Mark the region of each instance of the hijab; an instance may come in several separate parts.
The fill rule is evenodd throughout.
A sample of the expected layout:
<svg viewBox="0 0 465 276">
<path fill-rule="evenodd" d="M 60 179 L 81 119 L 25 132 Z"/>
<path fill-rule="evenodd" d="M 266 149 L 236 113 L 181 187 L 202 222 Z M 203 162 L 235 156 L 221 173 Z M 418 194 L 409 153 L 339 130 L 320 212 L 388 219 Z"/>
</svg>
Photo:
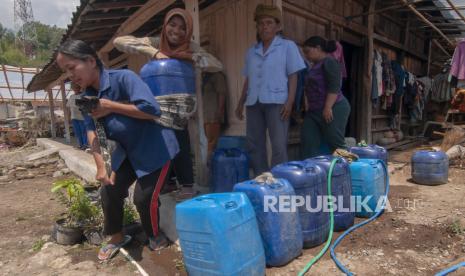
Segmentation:
<svg viewBox="0 0 465 276">
<path fill-rule="evenodd" d="M 176 8 L 169 11 L 165 17 L 160 41 L 160 52 L 171 58 L 181 59 L 186 60 L 192 61 L 192 52 L 190 48 L 190 44 L 193 32 L 193 20 L 191 16 L 187 10 Z M 166 27 L 171 18 L 175 16 L 180 16 L 184 20 L 186 27 L 186 35 L 183 41 L 176 47 L 172 47 L 169 43 L 166 33 Z"/>
</svg>

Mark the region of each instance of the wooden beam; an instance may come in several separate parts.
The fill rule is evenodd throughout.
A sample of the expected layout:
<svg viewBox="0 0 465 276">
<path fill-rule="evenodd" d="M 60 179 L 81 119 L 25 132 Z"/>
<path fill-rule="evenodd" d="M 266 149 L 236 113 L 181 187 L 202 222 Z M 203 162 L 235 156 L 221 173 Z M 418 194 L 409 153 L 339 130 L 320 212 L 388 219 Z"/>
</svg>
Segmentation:
<svg viewBox="0 0 465 276">
<path fill-rule="evenodd" d="M 136 7 L 143 6 L 146 1 L 142 0 L 134 0 L 130 1 L 111 2 L 95 3 L 89 4 L 92 8 L 96 10 L 111 9 L 118 9 Z"/>
<path fill-rule="evenodd" d="M 36 74 L 38 74 L 40 72 L 38 66 L 36 69 Z M 34 100 L 36 100 L 36 94 L 34 91 Z"/>
<path fill-rule="evenodd" d="M 122 19 L 106 20 L 100 21 L 97 25 L 95 22 L 83 23 L 79 24 L 77 27 L 75 32 L 85 30 L 90 30 L 106 28 L 111 27 L 115 27 L 119 26 L 126 21 L 126 18 L 120 18 Z"/>
<path fill-rule="evenodd" d="M 400 0 L 404 3 L 408 5 L 406 6 L 413 12 L 423 21 L 427 24 L 429 25 L 445 39 L 451 46 L 455 47 L 455 44 L 439 29 L 432 23 L 421 13 L 415 9 L 415 7 L 411 4 L 409 4 L 407 0 Z"/>
<path fill-rule="evenodd" d="M 24 68 L 20 67 L 21 75 L 21 79 L 23 88 L 21 89 L 23 89 L 22 94 L 21 100 L 25 99 L 24 98 L 25 85 L 24 80 L 24 76 L 23 69 Z"/>
<path fill-rule="evenodd" d="M 64 115 L 65 136 L 66 143 L 69 144 L 71 143 L 70 138 L 70 128 L 69 123 L 70 121 L 69 114 L 67 106 L 67 102 L 65 90 L 65 86 L 64 82 L 61 82 L 60 88 L 62 99 L 62 108 Z"/>
<path fill-rule="evenodd" d="M 368 12 L 367 25 L 368 34 L 367 38 L 365 59 L 364 74 L 363 96 L 362 101 L 363 104 L 361 114 L 361 119 L 362 117 L 360 131 L 360 136 L 370 143 L 372 142 L 372 107 L 371 103 L 372 77 L 372 71 L 374 51 L 374 30 L 375 20 L 373 11 L 375 10 L 376 0 L 370 0 L 369 8 Z"/>
<path fill-rule="evenodd" d="M 431 54 L 432 45 L 432 41 L 430 38 L 429 42 L 428 53 L 427 70 L 427 74 L 426 76 L 430 77 L 431 61 L 431 56 L 432 52 Z"/>
<path fill-rule="evenodd" d="M 328 24 L 329 21 L 332 21 L 336 26 L 341 26 L 354 32 L 365 36 L 367 35 L 367 31 L 366 27 L 360 24 L 355 23 L 350 20 L 348 20 L 344 17 L 336 14 L 325 9 L 314 3 L 313 3 L 308 7 L 304 7 L 295 2 L 289 3 L 285 0 L 283 3 L 283 9 L 290 11 L 298 15 L 314 20 L 323 24 Z"/>
<path fill-rule="evenodd" d="M 78 32 L 72 36 L 73 39 L 84 40 L 89 39 L 93 39 L 97 37 L 102 38 L 107 37 L 112 35 L 116 29 L 115 27 L 111 28 L 112 27 L 106 27 L 105 29 L 101 29 L 92 31 L 82 31 Z"/>
<path fill-rule="evenodd" d="M 444 53 L 449 57 L 451 57 L 451 55 L 439 42 L 435 39 L 432 40 L 435 45 Z"/>
<path fill-rule="evenodd" d="M 83 22 L 88 21 L 104 20 L 113 19 L 118 19 L 127 17 L 131 16 L 131 13 L 125 12 L 119 12 L 117 13 L 109 13 L 91 14 L 87 14 L 82 16 L 81 19 Z"/>
<path fill-rule="evenodd" d="M 99 51 L 101 53 L 105 53 L 109 52 L 114 48 L 113 41 L 116 37 L 129 34 L 133 32 L 143 25 L 147 21 L 155 15 L 174 3 L 175 3 L 175 0 L 149 0 L 146 4 L 141 7 L 126 20 L 118 29 L 113 36 Z"/>
<path fill-rule="evenodd" d="M 189 121 L 189 129 L 191 145 L 194 145 L 195 167 L 196 183 L 202 186 L 208 186 L 207 156 L 208 146 L 208 142 L 205 135 L 204 126 L 203 110 L 202 89 L 202 77 L 200 68 L 196 66 L 195 68 L 196 84 L 196 91 L 197 111 L 195 117 Z M 193 20 L 193 35 L 192 39 L 200 45 L 200 32 L 199 11 L 198 0 L 185 0 L 185 6 L 186 10 L 191 13 Z"/>
<path fill-rule="evenodd" d="M 381 8 L 381 9 L 370 11 L 354 15 L 346 16 L 346 19 L 351 20 L 358 17 L 374 14 L 378 14 L 387 11 L 398 9 L 406 6 L 407 4 L 403 3 L 405 4 L 397 4 L 390 6 Z M 412 4 L 416 4 L 422 2 L 429 1 L 427 0 L 419 0 L 415 1 L 408 1 L 411 2 Z"/>
<path fill-rule="evenodd" d="M 375 33 L 374 32 L 373 37 L 374 39 L 378 41 L 386 44 L 392 47 L 403 50 L 411 55 L 415 56 L 416 57 L 425 61 L 427 60 L 427 56 L 424 55 L 409 49 L 405 48 L 402 44 L 392 40 L 382 35 Z"/>
<path fill-rule="evenodd" d="M 51 90 L 48 90 L 47 93 L 48 93 L 49 105 L 50 116 L 51 130 L 51 134 L 52 138 L 56 138 L 56 122 L 54 110 L 54 106 L 53 95 Z"/>
<path fill-rule="evenodd" d="M 465 17 L 452 2 L 453 1 L 447 0 L 446 0 L 451 7 L 461 19 L 465 22 Z M 461 9 L 465 9 L 465 7 L 460 7 Z"/>
<path fill-rule="evenodd" d="M 2 67 L 4 75 L 5 80 L 8 87 L 9 92 L 12 99 L 14 100 L 14 96 L 13 96 L 9 82 L 8 75 L 7 77 L 7 72 L 4 64 L 2 64 Z"/>
</svg>

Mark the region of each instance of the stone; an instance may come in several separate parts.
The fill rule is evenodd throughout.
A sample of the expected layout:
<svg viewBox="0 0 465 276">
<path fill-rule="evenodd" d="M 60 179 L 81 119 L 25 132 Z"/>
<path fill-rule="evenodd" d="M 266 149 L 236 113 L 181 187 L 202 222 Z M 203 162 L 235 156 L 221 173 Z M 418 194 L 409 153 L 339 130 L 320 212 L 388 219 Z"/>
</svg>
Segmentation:
<svg viewBox="0 0 465 276">
<path fill-rule="evenodd" d="M 56 269 L 61 269 L 66 267 L 71 264 L 72 261 L 70 257 L 68 256 L 61 256 L 63 257 L 59 257 L 51 261 L 48 266 L 49 266 Z"/>
<path fill-rule="evenodd" d="M 69 168 L 65 168 L 60 171 L 64 174 L 69 174 L 71 172 Z"/>
<path fill-rule="evenodd" d="M 54 172 L 52 176 L 55 178 L 57 178 L 63 176 L 63 172 L 61 171 L 58 171 Z"/>
<path fill-rule="evenodd" d="M 5 182 L 9 180 L 9 176 L 7 175 L 2 175 L 4 176 L 0 176 L 0 182 Z"/>
<path fill-rule="evenodd" d="M 32 173 L 28 173 L 27 175 L 23 175 L 22 178 L 23 179 L 32 179 L 36 176 Z"/>
<path fill-rule="evenodd" d="M 23 167 L 17 167 L 13 170 L 15 170 L 15 172 L 26 171 L 27 169 Z"/>
</svg>

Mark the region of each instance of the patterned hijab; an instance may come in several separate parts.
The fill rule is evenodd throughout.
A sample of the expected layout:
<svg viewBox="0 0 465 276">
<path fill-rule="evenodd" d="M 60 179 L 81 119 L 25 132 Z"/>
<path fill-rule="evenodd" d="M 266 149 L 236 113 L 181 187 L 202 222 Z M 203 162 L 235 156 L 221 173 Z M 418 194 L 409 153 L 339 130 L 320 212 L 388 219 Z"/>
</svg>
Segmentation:
<svg viewBox="0 0 465 276">
<path fill-rule="evenodd" d="M 192 52 L 190 48 L 190 44 L 193 32 L 193 20 L 191 16 L 187 10 L 176 8 L 169 11 L 165 17 L 162 31 L 161 35 L 160 46 L 160 52 L 171 58 L 181 59 L 186 60 L 192 61 Z M 175 49 L 170 45 L 166 33 L 166 27 L 168 23 L 173 16 L 179 16 L 183 18 L 186 26 L 186 36 L 182 42 Z"/>
</svg>

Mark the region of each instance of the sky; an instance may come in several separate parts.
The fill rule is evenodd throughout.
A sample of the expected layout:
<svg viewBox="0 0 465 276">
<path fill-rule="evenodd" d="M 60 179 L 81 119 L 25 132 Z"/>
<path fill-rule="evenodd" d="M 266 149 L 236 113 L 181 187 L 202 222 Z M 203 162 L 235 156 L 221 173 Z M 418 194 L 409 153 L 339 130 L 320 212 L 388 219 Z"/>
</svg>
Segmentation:
<svg viewBox="0 0 465 276">
<path fill-rule="evenodd" d="M 32 5 L 33 13 L 35 20 L 50 25 L 55 25 L 62 28 L 66 28 L 67 25 L 71 23 L 72 14 L 76 9 L 80 2 L 79 0 L 30 0 Z M 14 28 L 14 0 L 0 0 L 0 23 L 5 27 L 12 29 Z"/>
</svg>

